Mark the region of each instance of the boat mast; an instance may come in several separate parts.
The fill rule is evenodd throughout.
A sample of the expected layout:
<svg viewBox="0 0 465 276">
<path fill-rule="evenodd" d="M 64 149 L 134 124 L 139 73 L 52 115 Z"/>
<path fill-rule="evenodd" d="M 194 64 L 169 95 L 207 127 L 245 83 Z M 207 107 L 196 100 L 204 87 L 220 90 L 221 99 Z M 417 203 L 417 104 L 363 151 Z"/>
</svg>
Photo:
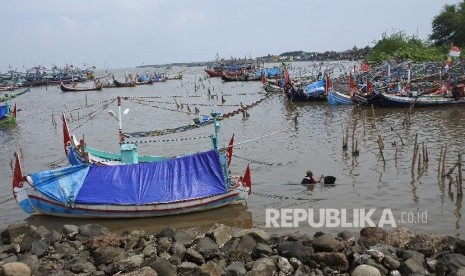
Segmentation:
<svg viewBox="0 0 465 276">
<path fill-rule="evenodd" d="M 121 101 L 121 97 L 119 96 L 117 97 L 118 109 L 118 113 L 119 131 L 119 138 L 120 144 L 122 144 L 124 140 L 122 129 L 122 114 Z"/>
</svg>

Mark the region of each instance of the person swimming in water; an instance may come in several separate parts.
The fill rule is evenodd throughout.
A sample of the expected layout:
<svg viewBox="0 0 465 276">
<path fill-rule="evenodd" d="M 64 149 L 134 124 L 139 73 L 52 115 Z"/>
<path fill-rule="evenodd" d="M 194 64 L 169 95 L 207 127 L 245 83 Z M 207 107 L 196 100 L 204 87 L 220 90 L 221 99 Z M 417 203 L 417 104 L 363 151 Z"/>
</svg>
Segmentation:
<svg viewBox="0 0 465 276">
<path fill-rule="evenodd" d="M 318 180 L 314 180 L 312 171 L 308 170 L 306 173 L 306 177 L 304 177 L 301 183 L 302 184 L 315 184 L 320 182 L 324 177 L 322 174 Z"/>
</svg>

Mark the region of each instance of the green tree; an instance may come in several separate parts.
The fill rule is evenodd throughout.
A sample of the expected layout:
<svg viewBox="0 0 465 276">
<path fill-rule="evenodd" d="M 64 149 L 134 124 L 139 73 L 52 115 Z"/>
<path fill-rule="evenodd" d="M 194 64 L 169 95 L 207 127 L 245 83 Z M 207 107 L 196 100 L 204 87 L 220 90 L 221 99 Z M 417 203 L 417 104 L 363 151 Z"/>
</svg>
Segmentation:
<svg viewBox="0 0 465 276">
<path fill-rule="evenodd" d="M 459 46 L 465 46 L 465 0 L 462 1 L 462 2 L 455 5 L 445 5 L 440 13 L 436 16 L 434 18 L 432 22 L 432 33 L 429 38 L 438 46 L 442 46 L 452 44 Z"/>
</svg>

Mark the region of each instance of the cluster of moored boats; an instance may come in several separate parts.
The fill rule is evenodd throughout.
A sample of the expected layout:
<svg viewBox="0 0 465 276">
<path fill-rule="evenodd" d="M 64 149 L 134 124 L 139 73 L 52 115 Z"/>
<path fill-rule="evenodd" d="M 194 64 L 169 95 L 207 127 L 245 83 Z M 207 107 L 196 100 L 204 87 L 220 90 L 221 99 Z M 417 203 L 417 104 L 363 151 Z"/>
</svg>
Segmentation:
<svg viewBox="0 0 465 276">
<path fill-rule="evenodd" d="M 370 67 L 365 64 L 361 64 L 360 69 L 353 67 L 336 77 L 331 76 L 332 68 L 323 69 L 314 77 L 290 78 L 289 70 L 284 69 L 282 78 L 268 79 L 264 80 L 266 90 L 270 92 L 282 91 L 292 102 L 300 102 L 327 101 L 332 105 L 371 105 L 379 107 L 426 107 L 456 105 L 465 104 L 465 71 L 463 66 L 460 62 L 444 71 L 444 64 L 433 63 L 392 62 Z"/>
</svg>

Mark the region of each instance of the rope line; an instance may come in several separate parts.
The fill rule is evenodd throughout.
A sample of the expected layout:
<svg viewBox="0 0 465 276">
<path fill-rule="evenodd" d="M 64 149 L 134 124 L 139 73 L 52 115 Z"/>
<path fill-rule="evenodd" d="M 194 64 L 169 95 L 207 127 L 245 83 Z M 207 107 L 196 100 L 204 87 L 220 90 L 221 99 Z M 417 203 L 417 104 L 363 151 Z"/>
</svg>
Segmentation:
<svg viewBox="0 0 465 276">
<path fill-rule="evenodd" d="M 174 139 L 170 139 L 154 140 L 140 140 L 127 142 L 123 142 L 123 144 L 138 143 L 148 143 L 167 142 L 171 142 L 182 141 L 195 140 L 199 139 L 210 138 L 210 136 L 200 136 L 196 137 L 191 137 Z"/>
</svg>

